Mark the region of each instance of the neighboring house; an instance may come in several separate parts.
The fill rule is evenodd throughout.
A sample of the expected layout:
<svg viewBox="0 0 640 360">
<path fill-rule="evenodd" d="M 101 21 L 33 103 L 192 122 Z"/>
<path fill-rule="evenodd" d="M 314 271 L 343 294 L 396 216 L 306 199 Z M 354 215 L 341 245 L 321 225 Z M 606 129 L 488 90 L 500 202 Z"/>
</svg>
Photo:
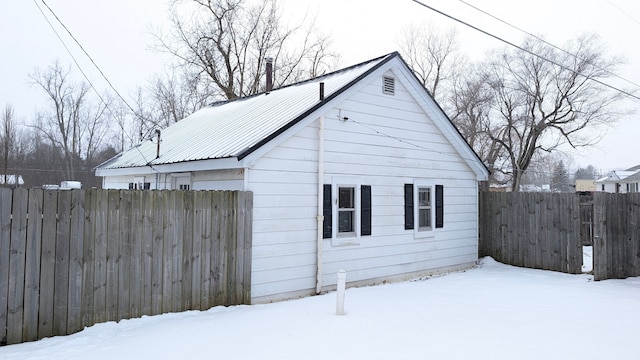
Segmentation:
<svg viewBox="0 0 640 360">
<path fill-rule="evenodd" d="M 592 193 L 596 191 L 596 184 L 594 180 L 584 179 L 576 179 L 575 182 L 575 188 L 576 192 L 583 193 Z"/>
<path fill-rule="evenodd" d="M 596 191 L 615 193 L 626 193 L 639 192 L 640 190 L 639 186 L 640 182 L 640 165 L 624 170 L 616 170 L 611 172 L 605 176 L 595 181 Z"/>
<path fill-rule="evenodd" d="M 0 186 L 5 186 L 9 187 L 14 188 L 20 187 L 24 185 L 24 181 L 21 175 L 8 175 L 0 174 Z"/>
<path fill-rule="evenodd" d="M 308 295 L 335 288 L 337 270 L 345 269 L 349 285 L 371 284 L 472 267 L 478 259 L 478 182 L 488 180 L 488 171 L 454 126 L 396 52 L 321 77 L 245 98 L 212 104 L 162 131 L 158 139 L 149 140 L 96 167 L 96 175 L 103 177 L 103 188 L 244 190 L 253 192 L 252 304 Z"/>
</svg>

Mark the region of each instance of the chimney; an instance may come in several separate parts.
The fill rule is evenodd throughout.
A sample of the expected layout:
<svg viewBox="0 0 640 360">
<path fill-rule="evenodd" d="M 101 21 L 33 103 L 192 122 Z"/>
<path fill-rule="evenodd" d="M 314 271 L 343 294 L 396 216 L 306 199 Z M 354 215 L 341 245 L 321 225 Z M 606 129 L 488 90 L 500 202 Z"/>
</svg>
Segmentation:
<svg viewBox="0 0 640 360">
<path fill-rule="evenodd" d="M 320 82 L 319 85 L 319 100 L 322 101 L 323 101 L 325 96 L 324 93 L 324 82 Z"/>
<path fill-rule="evenodd" d="M 273 87 L 273 58 L 271 57 L 267 57 L 265 58 L 266 62 L 266 94 L 270 93 L 272 91 Z"/>
</svg>

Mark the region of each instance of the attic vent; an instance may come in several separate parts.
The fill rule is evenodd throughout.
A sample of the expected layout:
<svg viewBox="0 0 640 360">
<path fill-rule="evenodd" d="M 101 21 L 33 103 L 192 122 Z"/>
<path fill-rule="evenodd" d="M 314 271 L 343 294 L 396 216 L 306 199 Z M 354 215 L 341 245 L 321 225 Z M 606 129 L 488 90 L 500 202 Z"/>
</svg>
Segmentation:
<svg viewBox="0 0 640 360">
<path fill-rule="evenodd" d="M 383 93 L 389 95 L 394 95 L 395 93 L 395 80 L 393 77 L 383 76 Z"/>
</svg>

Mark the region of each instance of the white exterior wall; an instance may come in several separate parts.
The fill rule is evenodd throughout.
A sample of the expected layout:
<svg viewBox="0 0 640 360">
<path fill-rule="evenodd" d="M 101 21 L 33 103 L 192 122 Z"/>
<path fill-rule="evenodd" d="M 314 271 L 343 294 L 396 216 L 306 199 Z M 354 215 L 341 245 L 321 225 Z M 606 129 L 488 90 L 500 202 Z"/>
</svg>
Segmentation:
<svg viewBox="0 0 640 360">
<path fill-rule="evenodd" d="M 191 189 L 194 190 L 244 190 L 244 169 L 226 169 L 224 170 L 215 170 L 195 172 L 190 173 L 191 181 Z"/>
<path fill-rule="evenodd" d="M 183 179 L 183 182 L 190 184 L 190 190 L 244 190 L 244 169 L 224 169 L 222 170 L 213 170 L 192 172 L 170 173 L 140 175 L 136 175 L 108 176 L 103 178 L 103 188 L 116 189 L 129 189 L 129 183 L 138 181 L 150 183 L 150 189 L 176 189 L 176 179 Z"/>
<path fill-rule="evenodd" d="M 144 182 L 150 182 L 152 187 L 154 186 L 155 182 L 155 175 L 148 175 L 126 176 L 113 176 L 103 177 L 102 188 L 107 189 L 129 189 L 129 183 L 134 182 L 134 178 L 144 178 Z"/>
<path fill-rule="evenodd" d="M 441 269 L 470 267 L 477 261 L 477 198 L 478 192 L 476 176 L 405 89 L 396 80 L 396 92 L 393 96 L 381 94 L 382 79 L 378 78 L 325 115 L 324 184 L 347 182 L 372 186 L 372 235 L 359 237 L 349 245 L 342 245 L 335 238 L 323 240 L 323 284 L 326 289 L 335 285 L 335 274 L 340 269 L 347 270 L 347 281 L 353 284 L 375 283 L 390 278 L 400 279 L 433 272 Z M 314 293 L 315 289 L 316 237 L 318 120 L 256 160 L 249 174 L 249 190 L 254 191 L 254 211 L 252 281 L 252 298 L 255 303 Z M 432 230 L 430 236 L 422 237 L 413 230 L 404 230 L 404 183 L 423 183 L 444 185 L 444 228 Z M 339 121 L 339 117 L 349 117 L 347 121 Z"/>
</svg>

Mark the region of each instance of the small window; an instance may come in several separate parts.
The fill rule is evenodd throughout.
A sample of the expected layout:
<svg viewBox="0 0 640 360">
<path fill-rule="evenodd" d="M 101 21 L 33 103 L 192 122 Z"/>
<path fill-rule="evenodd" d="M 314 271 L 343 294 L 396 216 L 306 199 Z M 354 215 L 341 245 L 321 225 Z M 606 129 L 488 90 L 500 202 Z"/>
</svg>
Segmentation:
<svg viewBox="0 0 640 360">
<path fill-rule="evenodd" d="M 339 187 L 338 192 L 338 234 L 351 234 L 355 233 L 355 188 L 351 187 Z"/>
<path fill-rule="evenodd" d="M 324 184 L 323 189 L 323 239 L 337 237 L 332 243 L 334 245 L 352 245 L 357 243 L 360 236 L 368 236 L 372 235 L 372 196 L 371 185 L 341 185 L 336 187 L 337 191 L 334 195 L 332 189 L 332 184 Z M 337 217 L 332 213 L 337 212 Z"/>
<path fill-rule="evenodd" d="M 387 76 L 383 76 L 383 93 L 389 95 L 394 95 L 395 93 L 395 79 L 392 77 Z"/>
<path fill-rule="evenodd" d="M 148 182 L 134 182 L 128 184 L 128 189 L 133 190 L 137 190 L 141 189 L 148 190 L 150 189 L 150 183 Z"/>
<path fill-rule="evenodd" d="M 444 228 L 444 189 L 443 185 L 432 185 L 428 186 L 409 184 L 404 184 L 404 226 L 405 230 L 415 230 L 415 238 L 429 237 L 433 229 Z"/>
<path fill-rule="evenodd" d="M 188 184 L 179 184 L 179 190 L 190 190 L 190 185 Z"/>
<path fill-rule="evenodd" d="M 418 231 L 424 231 L 431 230 L 431 216 L 432 212 L 431 199 L 431 188 L 427 187 L 418 187 Z"/>
</svg>

